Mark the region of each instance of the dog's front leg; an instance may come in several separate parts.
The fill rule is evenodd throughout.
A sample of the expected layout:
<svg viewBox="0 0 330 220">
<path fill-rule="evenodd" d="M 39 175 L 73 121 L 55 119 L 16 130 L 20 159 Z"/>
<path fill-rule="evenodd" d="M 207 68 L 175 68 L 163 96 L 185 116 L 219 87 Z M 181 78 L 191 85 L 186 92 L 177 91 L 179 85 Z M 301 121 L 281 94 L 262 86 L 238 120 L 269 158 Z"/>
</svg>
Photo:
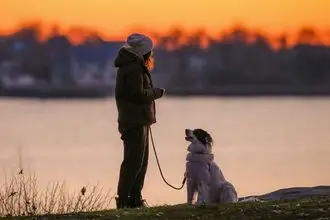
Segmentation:
<svg viewBox="0 0 330 220">
<path fill-rule="evenodd" d="M 187 202 L 188 204 L 192 204 L 193 200 L 194 200 L 195 190 L 194 182 L 188 179 L 187 182 Z"/>
<path fill-rule="evenodd" d="M 209 188 L 209 184 L 205 182 L 201 182 L 198 186 L 198 196 L 196 204 L 198 205 L 209 204 L 210 202 Z"/>
</svg>

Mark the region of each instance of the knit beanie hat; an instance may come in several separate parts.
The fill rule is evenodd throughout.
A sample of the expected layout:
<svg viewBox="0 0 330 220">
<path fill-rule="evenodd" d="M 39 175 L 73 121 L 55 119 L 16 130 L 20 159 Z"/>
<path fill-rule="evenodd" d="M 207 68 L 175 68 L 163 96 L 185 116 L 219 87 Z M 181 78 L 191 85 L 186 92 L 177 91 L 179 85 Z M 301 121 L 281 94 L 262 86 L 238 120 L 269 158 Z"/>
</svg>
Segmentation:
<svg viewBox="0 0 330 220">
<path fill-rule="evenodd" d="M 136 53 L 137 55 L 142 56 L 150 52 L 153 48 L 153 42 L 150 37 L 147 36 L 139 33 L 135 33 L 128 36 L 124 47 L 128 48 Z"/>
</svg>

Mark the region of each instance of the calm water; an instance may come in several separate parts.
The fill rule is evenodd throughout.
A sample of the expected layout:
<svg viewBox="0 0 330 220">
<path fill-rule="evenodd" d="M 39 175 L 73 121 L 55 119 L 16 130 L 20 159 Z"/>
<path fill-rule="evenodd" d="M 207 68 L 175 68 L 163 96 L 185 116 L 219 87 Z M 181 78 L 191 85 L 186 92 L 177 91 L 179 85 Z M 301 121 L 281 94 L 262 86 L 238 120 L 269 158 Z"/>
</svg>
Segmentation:
<svg viewBox="0 0 330 220">
<path fill-rule="evenodd" d="M 165 175 L 172 184 L 180 185 L 184 171 L 186 148 L 187 144 L 184 139 L 184 128 L 204 127 L 214 136 L 215 142 L 214 150 L 216 160 L 227 178 L 236 186 L 240 196 L 265 193 L 282 187 L 299 186 L 330 185 L 329 169 L 330 165 L 330 99 L 272 98 L 165 98 L 157 103 L 158 123 L 153 126 L 153 132 L 160 159 Z M 82 185 L 99 183 L 106 188 L 110 188 L 115 193 L 119 169 L 122 157 L 122 145 L 117 129 L 115 103 L 113 99 L 80 101 L 55 100 L 50 101 L 40 100 L 0 99 L 0 163 L 1 169 L 0 180 L 4 173 L 17 172 L 20 165 L 31 172 L 35 172 L 42 186 L 53 181 L 65 181 L 69 189 L 79 189 Z M 185 191 L 174 191 L 162 182 L 152 153 L 145 185 L 144 195 L 151 205 L 166 203 L 169 204 L 185 202 Z"/>
</svg>

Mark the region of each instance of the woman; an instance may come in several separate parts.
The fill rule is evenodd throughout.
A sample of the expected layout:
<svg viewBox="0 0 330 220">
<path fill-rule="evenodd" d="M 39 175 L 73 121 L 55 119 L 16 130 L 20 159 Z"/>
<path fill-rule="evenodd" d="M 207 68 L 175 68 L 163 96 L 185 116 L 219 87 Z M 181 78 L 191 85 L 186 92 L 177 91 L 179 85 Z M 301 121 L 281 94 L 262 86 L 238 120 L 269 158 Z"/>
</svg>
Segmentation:
<svg viewBox="0 0 330 220">
<path fill-rule="evenodd" d="M 117 72 L 115 94 L 118 113 L 118 126 L 124 146 L 124 158 L 121 166 L 117 192 L 118 196 L 116 199 L 117 208 L 122 208 L 129 207 L 131 208 L 143 206 L 143 202 L 141 194 L 147 169 L 149 152 L 149 126 L 156 122 L 155 111 L 155 100 L 162 97 L 165 90 L 160 88 L 153 88 L 152 78 L 150 73 L 154 67 L 153 48 L 153 42 L 148 36 L 136 33 L 128 36 L 125 44 L 120 50 L 115 60 L 115 65 L 118 69 Z"/>
</svg>

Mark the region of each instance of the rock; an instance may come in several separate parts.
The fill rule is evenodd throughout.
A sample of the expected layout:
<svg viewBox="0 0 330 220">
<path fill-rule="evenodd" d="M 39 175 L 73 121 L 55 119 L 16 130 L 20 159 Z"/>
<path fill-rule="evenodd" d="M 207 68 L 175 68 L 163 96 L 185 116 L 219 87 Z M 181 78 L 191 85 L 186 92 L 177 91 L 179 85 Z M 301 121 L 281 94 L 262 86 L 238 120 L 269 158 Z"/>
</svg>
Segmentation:
<svg viewBox="0 0 330 220">
<path fill-rule="evenodd" d="M 240 197 L 239 202 L 261 202 L 264 200 L 259 199 L 259 198 L 252 196 L 249 197 L 241 198 Z"/>
<path fill-rule="evenodd" d="M 244 197 L 239 199 L 240 202 L 248 201 L 261 200 L 277 201 L 284 200 L 289 200 L 305 198 L 317 196 L 330 196 L 330 186 L 317 186 L 313 187 L 295 187 L 282 189 L 265 194 L 256 196 L 250 196 Z"/>
</svg>

